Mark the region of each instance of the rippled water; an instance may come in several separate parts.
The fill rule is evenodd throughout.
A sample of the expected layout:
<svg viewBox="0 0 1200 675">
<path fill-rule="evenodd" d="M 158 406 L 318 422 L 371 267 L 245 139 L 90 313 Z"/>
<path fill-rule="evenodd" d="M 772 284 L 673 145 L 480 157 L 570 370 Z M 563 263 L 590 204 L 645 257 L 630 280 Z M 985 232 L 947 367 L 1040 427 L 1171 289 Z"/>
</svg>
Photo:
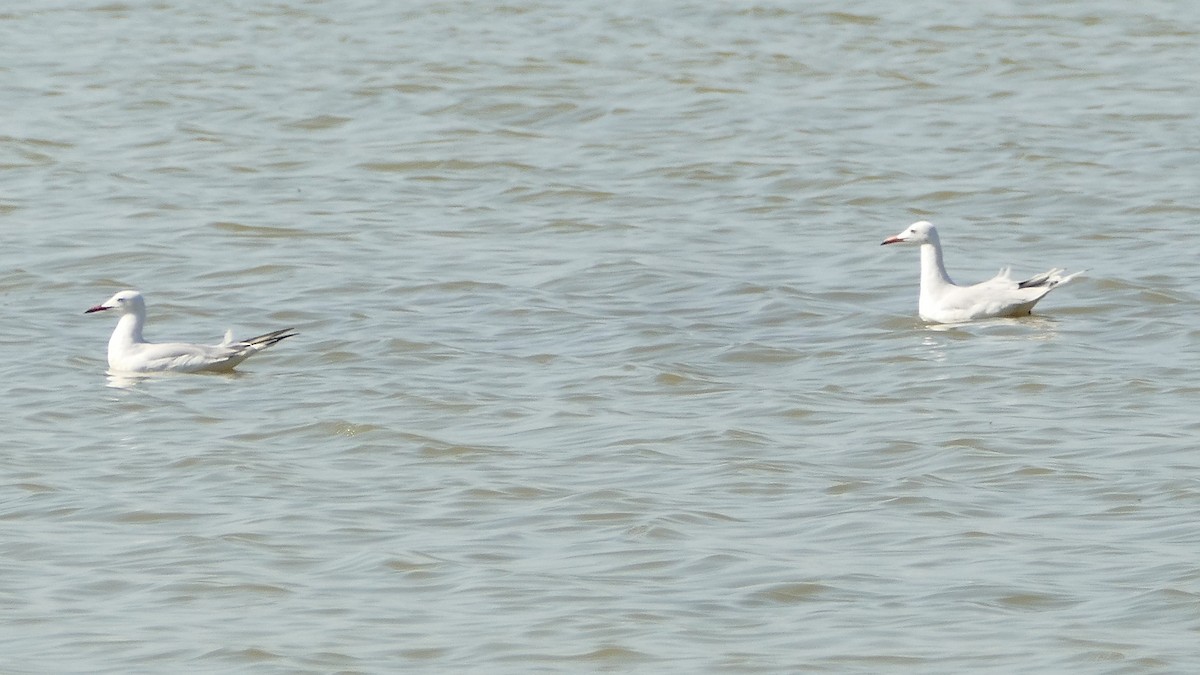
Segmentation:
<svg viewBox="0 0 1200 675">
<path fill-rule="evenodd" d="M 1189 672 L 1200 668 L 1200 517 L 1197 403 L 1196 157 L 1200 147 L 1200 12 L 1183 2 L 850 3 L 400 3 L 330 0 L 294 4 L 140 3 L 12 7 L 0 16 L 0 67 L 7 112 L 0 124 L 0 291 L 9 317 L 0 329 L 0 407 L 6 426 L 0 462 L 0 670 L 7 672 Z M 961 281 L 1059 266 L 1090 271 L 1044 300 L 1033 318 L 934 328 L 916 319 L 917 251 L 877 244 L 917 218 L 940 225 L 951 274 Z M 104 347 L 112 317 L 81 312 L 125 286 L 147 293 L 150 338 L 210 340 L 296 325 L 301 335 L 244 364 L 240 376 L 166 376 L 128 384 L 105 377 Z"/>
</svg>

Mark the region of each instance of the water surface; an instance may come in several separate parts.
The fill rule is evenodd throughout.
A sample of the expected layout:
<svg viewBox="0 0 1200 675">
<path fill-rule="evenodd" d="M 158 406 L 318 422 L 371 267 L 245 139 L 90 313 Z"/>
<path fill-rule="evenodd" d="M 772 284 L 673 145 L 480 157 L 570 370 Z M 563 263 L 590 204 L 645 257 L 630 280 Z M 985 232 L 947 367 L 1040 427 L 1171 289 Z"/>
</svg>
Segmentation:
<svg viewBox="0 0 1200 675">
<path fill-rule="evenodd" d="M 1197 275 L 1194 250 L 1200 14 L 1187 5 L 1154 1 L 903 5 L 892 3 L 416 3 L 328 0 L 252 7 L 168 2 L 19 7 L 0 15 L 0 60 L 7 112 L 0 127 L 0 289 L 9 317 L 0 328 L 0 410 L 6 423 L 0 466 L 0 665 L 5 672 L 1056 672 L 1187 672 L 1200 668 L 1196 423 Z M 960 281 L 1061 267 L 1089 272 L 1049 296 L 1033 318 L 931 328 L 916 319 L 917 252 L 877 244 L 918 218 L 939 224 L 951 274 Z M 150 339 L 214 340 L 295 325 L 301 335 L 244 364 L 239 375 L 109 380 L 103 353 L 112 318 L 81 311 L 127 286 L 147 294 Z"/>
</svg>

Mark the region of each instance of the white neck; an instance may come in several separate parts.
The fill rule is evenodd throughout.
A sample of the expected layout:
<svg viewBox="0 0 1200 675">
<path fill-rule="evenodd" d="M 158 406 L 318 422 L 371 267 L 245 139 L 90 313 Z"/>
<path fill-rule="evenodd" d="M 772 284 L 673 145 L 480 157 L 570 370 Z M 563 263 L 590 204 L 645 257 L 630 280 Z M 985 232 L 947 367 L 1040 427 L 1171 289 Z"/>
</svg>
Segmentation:
<svg viewBox="0 0 1200 675">
<path fill-rule="evenodd" d="M 110 359 L 115 350 L 118 354 L 123 349 L 134 344 L 144 343 L 142 332 L 145 317 L 144 313 L 130 312 L 121 316 L 110 338 L 108 347 Z"/>
<path fill-rule="evenodd" d="M 937 238 L 920 246 L 921 258 L 921 277 L 918 308 L 919 313 L 923 318 L 927 318 L 931 315 L 938 304 L 938 300 L 946 290 L 954 286 L 944 267 L 941 248 Z"/>
<path fill-rule="evenodd" d="M 921 260 L 921 287 L 933 289 L 947 285 L 953 285 L 953 281 L 949 277 L 944 266 L 942 250 L 938 241 L 934 239 L 928 243 L 922 244 L 920 248 Z"/>
</svg>

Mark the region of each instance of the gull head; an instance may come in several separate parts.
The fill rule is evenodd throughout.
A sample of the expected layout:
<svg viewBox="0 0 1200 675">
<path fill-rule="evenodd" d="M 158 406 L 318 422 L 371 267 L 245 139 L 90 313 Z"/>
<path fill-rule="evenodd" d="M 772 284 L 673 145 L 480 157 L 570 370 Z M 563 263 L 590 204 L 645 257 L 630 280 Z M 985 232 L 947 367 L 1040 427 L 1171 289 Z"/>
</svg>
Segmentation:
<svg viewBox="0 0 1200 675">
<path fill-rule="evenodd" d="M 143 297 L 138 291 L 132 290 L 124 290 L 115 294 L 102 304 L 94 306 L 86 310 L 85 313 L 90 313 L 108 310 L 117 310 L 119 314 L 136 313 L 144 313 L 145 309 L 145 305 Z"/>
<path fill-rule="evenodd" d="M 915 244 L 936 244 L 938 241 L 937 231 L 932 224 L 926 221 L 919 221 L 914 223 L 900 233 L 883 241 L 881 245 L 885 245 L 898 243 Z"/>
</svg>

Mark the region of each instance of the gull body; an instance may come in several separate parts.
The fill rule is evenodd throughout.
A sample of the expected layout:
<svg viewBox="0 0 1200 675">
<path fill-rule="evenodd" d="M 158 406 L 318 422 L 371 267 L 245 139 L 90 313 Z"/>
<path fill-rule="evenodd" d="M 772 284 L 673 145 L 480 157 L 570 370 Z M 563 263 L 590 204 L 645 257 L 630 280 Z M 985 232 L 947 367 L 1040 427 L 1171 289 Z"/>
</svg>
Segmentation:
<svg viewBox="0 0 1200 675">
<path fill-rule="evenodd" d="M 108 343 L 107 357 L 110 370 L 120 372 L 229 372 L 248 357 L 296 334 L 291 327 L 240 341 L 233 340 L 232 331 L 227 331 L 221 344 L 209 345 L 185 343 L 149 343 L 142 337 L 146 311 L 144 297 L 135 290 L 125 290 L 117 293 L 103 303 L 90 308 L 85 313 L 114 310 L 120 317 Z"/>
<path fill-rule="evenodd" d="M 1082 272 L 1065 275 L 1063 269 L 1053 269 L 1023 281 L 1012 280 L 1008 267 L 1003 269 L 992 279 L 968 286 L 957 285 L 950 278 L 944 266 L 942 249 L 936 228 L 928 221 L 918 221 L 900 233 L 883 241 L 881 245 L 896 244 L 920 245 L 921 269 L 918 313 L 923 320 L 940 323 L 954 323 L 986 318 L 1026 316 L 1030 314 L 1033 307 L 1054 288 L 1067 282 Z"/>
</svg>

